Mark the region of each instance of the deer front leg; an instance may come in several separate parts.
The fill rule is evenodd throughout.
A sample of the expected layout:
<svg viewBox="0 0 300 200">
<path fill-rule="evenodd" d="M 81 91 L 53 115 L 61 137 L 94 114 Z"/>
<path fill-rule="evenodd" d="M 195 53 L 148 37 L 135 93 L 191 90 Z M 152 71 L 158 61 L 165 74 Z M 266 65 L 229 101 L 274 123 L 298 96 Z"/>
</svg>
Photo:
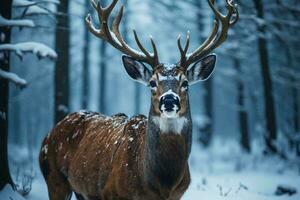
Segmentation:
<svg viewBox="0 0 300 200">
<path fill-rule="evenodd" d="M 58 173 L 52 170 L 46 180 L 48 189 L 49 197 L 50 200 L 69 200 L 71 199 L 72 191 L 69 184 L 67 180 Z"/>
</svg>

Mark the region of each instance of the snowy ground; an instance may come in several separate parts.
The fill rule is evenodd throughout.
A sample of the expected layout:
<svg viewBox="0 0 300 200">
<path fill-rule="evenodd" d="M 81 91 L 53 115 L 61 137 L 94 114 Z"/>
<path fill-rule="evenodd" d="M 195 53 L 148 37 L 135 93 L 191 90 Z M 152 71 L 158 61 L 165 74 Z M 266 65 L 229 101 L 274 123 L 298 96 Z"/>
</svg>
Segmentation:
<svg viewBox="0 0 300 200">
<path fill-rule="evenodd" d="M 252 155 L 243 154 L 237 146 L 232 144 L 219 144 L 214 145 L 211 149 L 207 150 L 200 149 L 195 144 L 190 161 L 192 182 L 188 190 L 182 200 L 267 200 L 300 200 L 300 171 L 299 158 L 288 162 L 272 157 L 273 158 L 261 156 L 260 152 L 255 151 Z M 47 188 L 37 168 L 37 162 L 34 160 L 35 177 L 32 184 L 32 189 L 30 193 L 26 198 L 32 200 L 47 200 Z M 5 190 L 0 192 L 0 200 L 17 200 L 24 198 L 12 193 L 8 186 Z M 296 194 L 290 196 L 286 194 L 280 196 L 274 195 L 278 186 L 283 186 L 289 188 L 296 189 Z"/>
</svg>

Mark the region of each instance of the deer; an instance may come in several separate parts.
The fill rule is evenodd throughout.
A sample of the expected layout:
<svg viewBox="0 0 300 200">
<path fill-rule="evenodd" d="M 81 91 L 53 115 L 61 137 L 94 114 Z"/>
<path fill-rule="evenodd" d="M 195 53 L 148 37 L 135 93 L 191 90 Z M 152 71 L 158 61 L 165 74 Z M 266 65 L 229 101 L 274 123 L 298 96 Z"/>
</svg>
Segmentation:
<svg viewBox="0 0 300 200">
<path fill-rule="evenodd" d="M 211 34 L 196 50 L 188 54 L 190 42 L 190 32 L 187 33 L 185 45 L 183 47 L 180 34 L 177 41 L 180 57 L 180 61 L 174 64 L 167 64 L 160 62 L 155 42 L 150 38 L 154 53 L 149 52 L 142 44 L 135 29 L 133 33 L 138 49 L 129 46 L 123 38 L 119 30 L 123 14 L 124 6 L 121 6 L 110 27 L 109 23 L 111 14 L 119 0 L 114 0 L 105 7 L 95 0 L 91 0 L 91 4 L 98 14 L 100 25 L 99 29 L 95 27 L 90 14 L 85 19 L 88 30 L 95 36 L 105 41 L 113 47 L 123 53 L 122 60 L 126 71 L 131 78 L 147 86 L 151 91 L 151 103 L 148 117 L 141 115 L 137 115 L 130 118 L 123 114 L 108 116 L 96 112 L 82 111 L 69 114 L 55 126 L 43 141 L 39 157 L 40 167 L 48 188 L 48 193 L 50 200 L 69 200 L 74 192 L 77 199 L 82 200 L 179 200 L 188 188 L 191 180 L 188 161 L 191 152 L 192 140 L 192 122 L 188 90 L 189 86 L 208 79 L 214 71 L 217 56 L 211 52 L 218 47 L 226 40 L 229 30 L 238 20 L 239 16 L 237 7 L 232 0 L 226 0 L 227 13 L 225 15 L 219 11 L 213 0 L 208 0 L 208 4 L 214 15 L 214 22 Z"/>
</svg>

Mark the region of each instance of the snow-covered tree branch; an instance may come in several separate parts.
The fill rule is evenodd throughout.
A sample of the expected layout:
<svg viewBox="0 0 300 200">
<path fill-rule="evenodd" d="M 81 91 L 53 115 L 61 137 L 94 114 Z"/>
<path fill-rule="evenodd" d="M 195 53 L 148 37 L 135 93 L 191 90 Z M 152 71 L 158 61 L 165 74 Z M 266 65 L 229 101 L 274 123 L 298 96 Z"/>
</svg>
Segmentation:
<svg viewBox="0 0 300 200">
<path fill-rule="evenodd" d="M 44 3 L 60 4 L 59 3 L 59 1 L 57 0 L 46 0 L 36 1 L 20 0 L 14 0 L 13 3 L 13 7 L 28 7 Z"/>
<path fill-rule="evenodd" d="M 31 27 L 29 28 L 35 27 L 35 23 L 31 20 L 27 19 L 9 19 L 11 20 L 6 19 L 2 16 L 0 14 L 0 28 L 1 26 L 12 27 Z"/>
<path fill-rule="evenodd" d="M 0 47 L 0 52 L 3 51 L 12 51 L 16 53 L 20 58 L 22 58 L 24 54 L 30 52 L 35 54 L 39 57 L 37 58 L 45 58 L 47 57 L 51 59 L 56 59 L 57 57 L 57 53 L 51 48 L 41 43 L 35 42 L 21 42 L 23 43 L 11 44 L 1 44 Z"/>
<path fill-rule="evenodd" d="M 27 86 L 27 81 L 20 77 L 16 74 L 11 72 L 7 72 L 1 69 L 0 70 L 0 78 L 6 79 L 11 82 L 13 83 L 18 87 L 23 88 Z"/>
</svg>

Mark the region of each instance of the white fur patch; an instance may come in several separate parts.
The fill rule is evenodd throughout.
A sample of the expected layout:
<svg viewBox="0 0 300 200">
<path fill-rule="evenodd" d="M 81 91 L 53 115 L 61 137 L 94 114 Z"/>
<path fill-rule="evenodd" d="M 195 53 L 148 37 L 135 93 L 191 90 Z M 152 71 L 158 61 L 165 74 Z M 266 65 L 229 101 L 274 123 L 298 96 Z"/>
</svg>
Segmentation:
<svg viewBox="0 0 300 200">
<path fill-rule="evenodd" d="M 164 76 L 159 73 L 158 76 L 158 81 L 160 81 L 172 80 L 176 79 L 178 82 L 180 79 L 180 75 L 179 74 L 175 76 Z"/>
<path fill-rule="evenodd" d="M 178 107 L 179 106 L 175 105 L 173 111 L 169 112 L 165 110 L 165 106 L 163 103 L 161 110 L 162 108 L 163 113 L 162 114 L 164 118 L 176 118 L 178 117 L 177 110 L 178 112 Z"/>
<path fill-rule="evenodd" d="M 180 102 L 180 96 L 174 92 L 170 89 L 169 90 L 160 96 L 160 99 L 165 96 L 169 94 L 173 95 L 174 97 L 175 100 L 176 98 L 176 96 L 179 100 Z"/>
<path fill-rule="evenodd" d="M 159 126 L 160 129 L 162 134 L 166 133 L 170 133 L 180 134 L 184 126 L 187 122 L 187 118 L 183 117 L 174 118 L 158 117 L 153 117 L 153 120 L 156 125 Z"/>
<path fill-rule="evenodd" d="M 166 76 L 164 76 L 159 73 L 158 76 L 158 81 L 164 81 L 168 79 L 168 77 Z"/>
</svg>

